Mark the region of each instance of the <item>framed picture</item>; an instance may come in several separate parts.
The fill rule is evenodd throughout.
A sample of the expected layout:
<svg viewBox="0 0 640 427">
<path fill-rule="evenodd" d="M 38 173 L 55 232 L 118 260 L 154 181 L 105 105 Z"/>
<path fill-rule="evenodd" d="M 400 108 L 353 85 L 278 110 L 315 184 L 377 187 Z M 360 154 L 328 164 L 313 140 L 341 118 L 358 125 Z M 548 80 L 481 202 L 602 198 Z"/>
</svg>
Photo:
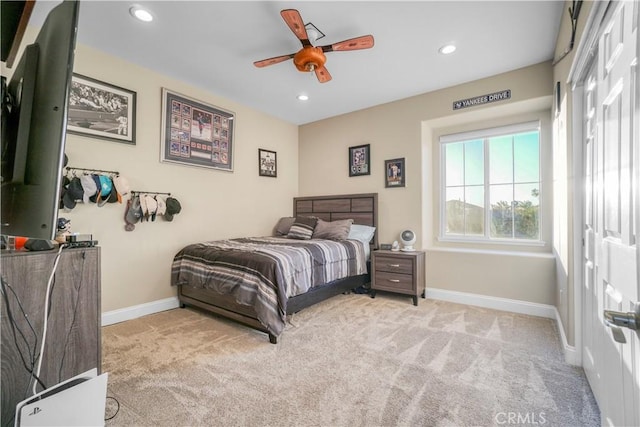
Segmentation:
<svg viewBox="0 0 640 427">
<path fill-rule="evenodd" d="M 349 147 L 349 176 L 370 175 L 370 144 L 364 145 Z"/>
<path fill-rule="evenodd" d="M 124 143 L 135 145 L 136 93 L 130 90 L 119 87 L 78 74 L 73 73 L 69 96 L 69 103 L 67 125 L 67 129 L 69 133 L 112 140 Z"/>
<path fill-rule="evenodd" d="M 161 161 L 228 171 L 233 171 L 234 133 L 235 113 L 220 108 L 173 92 L 163 87 L 162 92 L 162 108 Z"/>
<path fill-rule="evenodd" d="M 277 152 L 261 149 L 258 150 L 259 164 L 259 176 L 277 177 Z"/>
<path fill-rule="evenodd" d="M 385 188 L 396 187 L 405 187 L 405 158 L 396 158 L 398 159 L 385 160 Z"/>
</svg>

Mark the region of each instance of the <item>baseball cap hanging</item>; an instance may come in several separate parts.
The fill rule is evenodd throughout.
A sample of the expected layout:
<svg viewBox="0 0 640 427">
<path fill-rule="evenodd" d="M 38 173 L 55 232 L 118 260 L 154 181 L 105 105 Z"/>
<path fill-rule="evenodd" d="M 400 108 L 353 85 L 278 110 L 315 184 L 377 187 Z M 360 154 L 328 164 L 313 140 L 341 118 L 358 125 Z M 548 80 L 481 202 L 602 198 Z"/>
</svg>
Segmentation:
<svg viewBox="0 0 640 427">
<path fill-rule="evenodd" d="M 172 197 L 168 197 L 165 202 L 166 206 L 166 209 L 164 214 L 164 218 L 168 221 L 173 221 L 174 215 L 181 212 L 181 206 L 180 202 L 176 199 Z"/>
<path fill-rule="evenodd" d="M 150 195 L 146 195 L 146 203 L 148 214 L 148 220 L 155 221 L 157 213 L 158 205 L 156 198 Z"/>
<path fill-rule="evenodd" d="M 90 197 L 95 195 L 97 191 L 97 186 L 91 175 L 81 175 L 80 180 L 84 192 L 83 197 L 83 203 L 89 203 Z"/>
<path fill-rule="evenodd" d="M 122 198 L 127 196 L 130 192 L 130 188 L 128 182 L 122 175 L 118 175 L 113 179 L 113 183 L 116 190 L 118 203 L 122 203 Z"/>
<path fill-rule="evenodd" d="M 125 229 L 128 231 L 132 231 L 136 228 L 134 224 L 138 222 L 142 217 L 142 210 L 140 204 L 140 200 L 139 196 L 135 196 L 127 201 L 127 207 L 125 213 L 125 220 L 126 224 Z"/>
<path fill-rule="evenodd" d="M 157 197 L 156 199 L 157 205 L 157 209 L 156 214 L 159 215 L 164 215 L 166 212 L 166 204 L 165 200 L 161 197 Z"/>
<path fill-rule="evenodd" d="M 70 182 L 67 188 L 63 197 L 63 202 L 65 209 L 73 209 L 76 205 L 76 200 L 83 200 L 84 191 L 80 179 L 75 176 Z"/>
</svg>

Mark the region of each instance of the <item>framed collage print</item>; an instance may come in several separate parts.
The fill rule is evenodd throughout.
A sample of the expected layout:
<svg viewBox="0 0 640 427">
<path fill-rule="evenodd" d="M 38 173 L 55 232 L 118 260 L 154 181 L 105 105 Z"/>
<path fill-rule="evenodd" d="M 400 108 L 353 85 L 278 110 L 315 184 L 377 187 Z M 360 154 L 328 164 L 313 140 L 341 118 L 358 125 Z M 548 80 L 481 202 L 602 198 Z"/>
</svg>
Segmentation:
<svg viewBox="0 0 640 427">
<path fill-rule="evenodd" d="M 163 87 L 162 92 L 162 136 L 161 161 L 177 163 L 186 165 L 233 171 L 234 120 L 235 116 L 232 112 L 172 92 Z"/>
</svg>

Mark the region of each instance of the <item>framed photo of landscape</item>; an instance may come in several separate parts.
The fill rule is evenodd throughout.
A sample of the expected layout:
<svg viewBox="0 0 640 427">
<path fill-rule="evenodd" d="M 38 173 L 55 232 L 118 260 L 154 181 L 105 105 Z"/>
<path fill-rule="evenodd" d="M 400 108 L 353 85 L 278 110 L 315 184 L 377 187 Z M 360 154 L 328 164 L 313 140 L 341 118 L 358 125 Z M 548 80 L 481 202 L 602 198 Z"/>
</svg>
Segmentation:
<svg viewBox="0 0 640 427">
<path fill-rule="evenodd" d="M 226 110 L 163 88 L 162 93 L 161 161 L 228 171 L 233 171 L 234 133 L 235 113 Z"/>
<path fill-rule="evenodd" d="M 370 175 L 370 144 L 364 145 L 349 147 L 349 176 Z"/>
<path fill-rule="evenodd" d="M 401 187 L 405 187 L 405 158 L 396 158 L 398 159 L 385 160 L 385 188 Z"/>
<path fill-rule="evenodd" d="M 69 103 L 67 125 L 67 132 L 75 134 L 112 140 L 128 144 L 135 145 L 136 93 L 130 90 L 109 84 L 89 77 L 73 73 L 69 96 Z"/>
<path fill-rule="evenodd" d="M 263 149 L 259 149 L 259 176 L 277 177 L 277 154 L 275 151 L 271 151 Z"/>
</svg>

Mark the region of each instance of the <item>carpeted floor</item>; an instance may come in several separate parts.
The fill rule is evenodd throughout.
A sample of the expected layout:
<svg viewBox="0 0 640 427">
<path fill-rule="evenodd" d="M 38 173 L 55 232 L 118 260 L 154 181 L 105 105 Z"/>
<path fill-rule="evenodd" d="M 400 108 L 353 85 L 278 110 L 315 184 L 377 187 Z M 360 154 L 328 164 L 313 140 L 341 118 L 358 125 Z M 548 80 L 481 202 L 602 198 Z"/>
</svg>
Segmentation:
<svg viewBox="0 0 640 427">
<path fill-rule="evenodd" d="M 372 299 L 367 295 L 350 294 L 338 296 L 294 315 L 277 345 L 270 344 L 266 335 L 232 322 L 189 309 L 176 309 L 103 328 L 103 372 L 109 372 L 109 395 L 117 399 L 120 411 L 106 426 L 462 426 L 519 425 L 572 426 L 600 426 L 599 411 L 582 370 L 564 363 L 555 322 L 547 319 L 424 299 L 416 308 L 409 298 L 384 293 Z M 116 401 L 107 399 L 107 417 L 115 413 Z"/>
</svg>

